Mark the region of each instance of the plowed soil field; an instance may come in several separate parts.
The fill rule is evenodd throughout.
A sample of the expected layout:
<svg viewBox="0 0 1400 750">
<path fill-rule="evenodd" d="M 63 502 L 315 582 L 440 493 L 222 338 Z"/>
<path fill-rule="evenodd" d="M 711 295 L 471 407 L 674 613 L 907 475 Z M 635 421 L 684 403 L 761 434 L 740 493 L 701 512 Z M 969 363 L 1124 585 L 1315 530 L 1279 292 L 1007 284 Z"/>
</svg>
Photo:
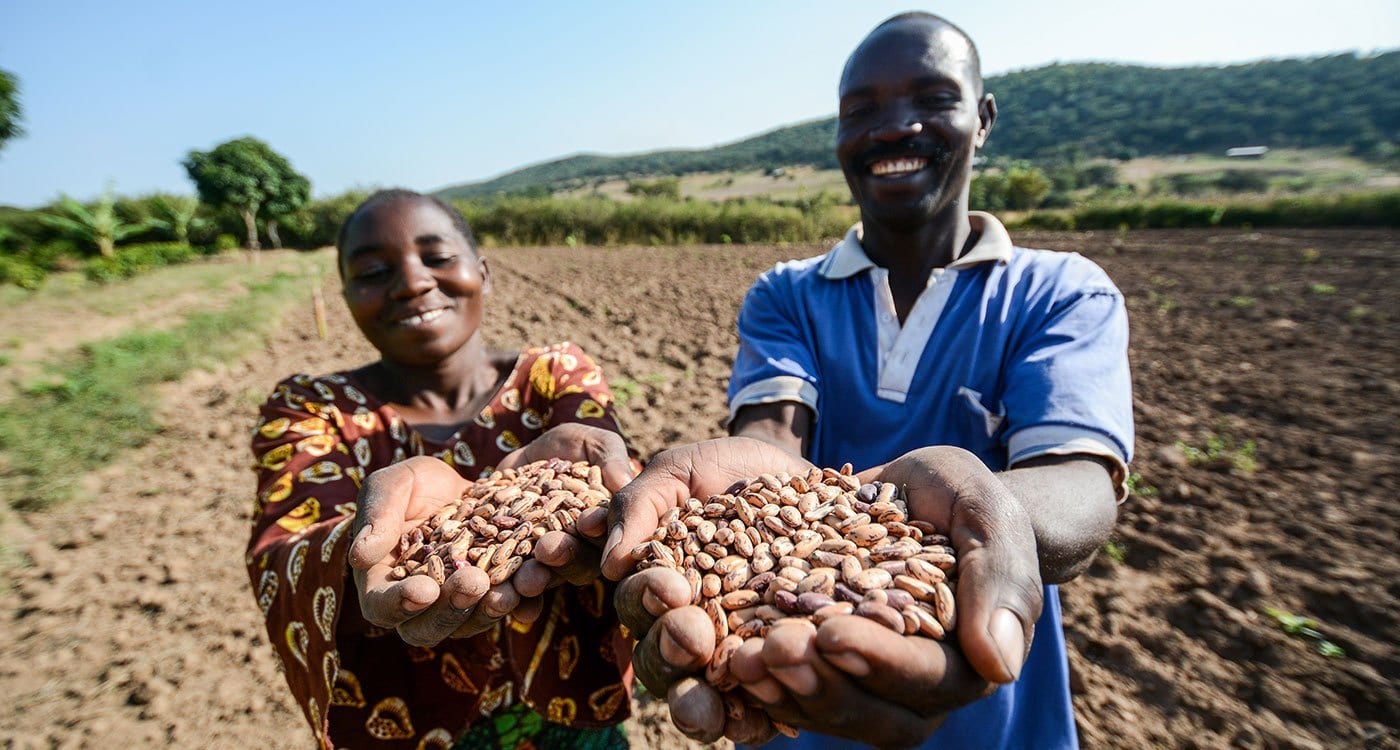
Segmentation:
<svg viewBox="0 0 1400 750">
<path fill-rule="evenodd" d="M 1135 494 L 1123 505 L 1115 540 L 1086 575 L 1062 589 L 1081 742 L 1088 748 L 1400 748 L 1400 567 L 1397 499 L 1400 495 L 1400 261 L 1394 232 L 1337 231 L 1076 233 L 1021 235 L 1020 244 L 1083 252 L 1104 266 L 1129 298 L 1138 431 Z M 46 512 L 12 516 L 4 538 L 21 555 L 0 608 L 0 747 L 309 747 L 311 736 L 285 694 L 241 565 L 252 491 L 246 442 L 257 404 L 278 379 L 295 371 L 324 372 L 356 365 L 373 356 L 342 308 L 334 279 L 328 281 L 331 337 L 318 339 L 309 303 L 298 307 L 262 347 L 234 366 L 192 375 L 162 392 L 164 430 L 151 444 L 89 477 L 87 499 Z M 575 340 L 601 362 L 624 404 L 624 424 L 643 453 L 720 434 L 736 309 L 753 277 L 776 261 L 825 251 L 816 245 L 658 248 L 534 248 L 491 251 L 495 290 L 485 325 L 494 346 Z M 636 746 L 679 746 L 652 704 L 632 726 Z M 1318 639 L 1287 634 L 1267 609 L 1306 617 L 1343 655 L 1323 656 Z"/>
</svg>

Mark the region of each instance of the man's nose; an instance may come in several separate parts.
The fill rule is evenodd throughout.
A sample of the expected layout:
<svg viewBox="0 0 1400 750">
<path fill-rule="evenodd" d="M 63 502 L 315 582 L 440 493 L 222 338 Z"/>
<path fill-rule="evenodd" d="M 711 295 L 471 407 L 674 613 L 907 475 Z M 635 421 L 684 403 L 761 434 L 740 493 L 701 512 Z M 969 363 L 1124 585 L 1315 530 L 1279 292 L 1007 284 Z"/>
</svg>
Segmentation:
<svg viewBox="0 0 1400 750">
<path fill-rule="evenodd" d="M 894 108 L 888 116 L 872 133 L 872 137 L 879 141 L 895 142 L 921 134 L 923 130 L 923 123 L 914 112 L 906 108 Z"/>
</svg>

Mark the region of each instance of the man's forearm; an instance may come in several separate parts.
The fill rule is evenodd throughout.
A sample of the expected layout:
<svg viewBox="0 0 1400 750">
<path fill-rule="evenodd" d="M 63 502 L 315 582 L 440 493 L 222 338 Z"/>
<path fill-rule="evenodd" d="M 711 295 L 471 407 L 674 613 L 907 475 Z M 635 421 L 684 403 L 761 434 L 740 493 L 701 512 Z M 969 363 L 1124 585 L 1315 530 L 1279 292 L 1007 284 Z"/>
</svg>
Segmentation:
<svg viewBox="0 0 1400 750">
<path fill-rule="evenodd" d="M 1095 554 L 1109 538 L 1117 518 L 1117 505 L 1110 474 L 1096 459 L 1080 456 L 1045 456 L 1025 462 L 1016 468 L 997 474 L 1002 482 L 1021 503 L 1031 521 L 1035 533 L 1042 578 L 1046 584 L 1062 583 L 1073 579 L 1087 569 Z"/>
</svg>

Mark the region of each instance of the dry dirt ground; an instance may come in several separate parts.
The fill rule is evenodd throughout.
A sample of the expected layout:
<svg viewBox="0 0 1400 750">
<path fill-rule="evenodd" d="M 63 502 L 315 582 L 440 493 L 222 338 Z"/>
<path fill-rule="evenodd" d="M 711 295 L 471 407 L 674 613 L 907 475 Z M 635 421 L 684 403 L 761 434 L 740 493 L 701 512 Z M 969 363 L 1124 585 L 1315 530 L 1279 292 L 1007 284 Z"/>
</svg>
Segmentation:
<svg viewBox="0 0 1400 750">
<path fill-rule="evenodd" d="M 1138 426 L 1138 494 L 1123 505 L 1115 542 L 1084 577 L 1063 588 L 1080 737 L 1087 748 L 1400 748 L 1400 561 L 1396 554 L 1400 399 L 1400 279 L 1395 232 L 1281 231 L 1259 233 L 1190 231 L 1021 235 L 1022 244 L 1083 251 L 1107 268 L 1129 299 Z M 217 373 L 197 373 L 163 392 L 165 430 L 152 444 L 89 478 L 90 499 L 48 513 L 13 516 L 3 536 L 26 560 L 7 574 L 0 645 L 0 747 L 309 747 L 310 735 L 284 695 L 241 565 L 252 488 L 245 443 L 257 403 L 278 378 L 295 371 L 322 372 L 354 365 L 372 355 L 339 305 L 330 281 L 332 337 L 317 340 L 308 303 L 297 308 L 261 349 Z M 644 453 L 719 434 L 736 308 L 753 276 L 777 260 L 820 252 L 818 245 L 723 247 L 498 250 L 490 253 L 497 285 L 487 325 L 490 342 L 504 346 L 572 339 L 601 360 L 624 405 L 625 426 Z M 1284 634 L 1266 607 L 1310 617 L 1345 656 L 1325 658 L 1309 640 Z M 676 746 L 652 711 L 633 734 L 637 746 Z M 1193 462 L 1178 444 L 1206 450 L 1213 441 L 1217 459 Z"/>
</svg>

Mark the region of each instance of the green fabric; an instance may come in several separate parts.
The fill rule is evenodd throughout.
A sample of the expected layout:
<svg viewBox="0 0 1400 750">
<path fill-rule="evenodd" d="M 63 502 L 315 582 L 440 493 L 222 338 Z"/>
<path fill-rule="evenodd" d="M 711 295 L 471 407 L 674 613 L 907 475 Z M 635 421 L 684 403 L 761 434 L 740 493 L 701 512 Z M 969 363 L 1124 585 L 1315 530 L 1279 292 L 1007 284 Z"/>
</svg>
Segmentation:
<svg viewBox="0 0 1400 750">
<path fill-rule="evenodd" d="M 621 726 L 598 729 L 581 729 L 550 723 L 523 704 L 517 704 L 494 714 L 490 720 L 473 727 L 457 739 L 451 750 L 563 750 L 567 748 L 577 748 L 581 750 L 626 750 L 628 743 Z"/>
</svg>

